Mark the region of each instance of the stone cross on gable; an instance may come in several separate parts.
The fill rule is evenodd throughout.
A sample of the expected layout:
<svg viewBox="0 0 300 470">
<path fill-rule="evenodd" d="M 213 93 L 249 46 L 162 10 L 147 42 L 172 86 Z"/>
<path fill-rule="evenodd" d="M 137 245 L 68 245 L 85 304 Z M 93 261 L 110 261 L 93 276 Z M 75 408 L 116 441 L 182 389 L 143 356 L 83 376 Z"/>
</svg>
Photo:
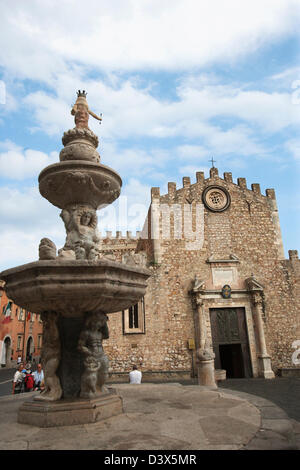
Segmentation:
<svg viewBox="0 0 300 470">
<path fill-rule="evenodd" d="M 216 163 L 216 162 L 213 158 L 212 156 L 212 159 L 210 161 L 212 164 L 212 168 L 214 168 L 214 163 Z"/>
</svg>

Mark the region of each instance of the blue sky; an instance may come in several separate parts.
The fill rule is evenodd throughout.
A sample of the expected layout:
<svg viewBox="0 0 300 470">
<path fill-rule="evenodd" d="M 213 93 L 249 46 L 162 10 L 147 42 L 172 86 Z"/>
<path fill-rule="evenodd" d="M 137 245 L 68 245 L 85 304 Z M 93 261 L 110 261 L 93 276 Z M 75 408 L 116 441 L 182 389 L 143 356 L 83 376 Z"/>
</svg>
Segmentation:
<svg viewBox="0 0 300 470">
<path fill-rule="evenodd" d="M 300 229 L 299 167 L 300 159 L 300 87 L 299 36 L 300 2 L 295 0 L 211 0 L 207 2 L 196 0 L 87 0 L 84 4 L 77 0 L 27 0 L 1 3 L 0 92 L 0 257 L 2 269 L 37 259 L 39 239 L 49 236 L 60 248 L 64 242 L 65 234 L 59 211 L 38 194 L 38 174 L 46 165 L 57 162 L 63 132 L 74 126 L 70 111 L 78 89 L 87 89 L 90 108 L 96 113 L 103 113 L 102 125 L 90 118 L 90 127 L 99 136 L 101 161 L 119 172 L 123 180 L 122 197 L 113 207 L 99 214 L 100 229 L 139 230 L 149 204 L 151 186 L 161 186 L 161 193 L 166 192 L 168 181 L 175 181 L 180 188 L 183 176 L 190 176 L 192 182 L 196 182 L 195 171 L 204 171 L 207 178 L 212 155 L 222 177 L 224 171 L 232 171 L 234 181 L 244 176 L 250 189 L 252 183 L 259 183 L 264 195 L 266 188 L 275 188 L 286 256 L 289 249 L 299 249 Z M 127 207 L 127 218 L 120 215 L 120 209 Z"/>
</svg>

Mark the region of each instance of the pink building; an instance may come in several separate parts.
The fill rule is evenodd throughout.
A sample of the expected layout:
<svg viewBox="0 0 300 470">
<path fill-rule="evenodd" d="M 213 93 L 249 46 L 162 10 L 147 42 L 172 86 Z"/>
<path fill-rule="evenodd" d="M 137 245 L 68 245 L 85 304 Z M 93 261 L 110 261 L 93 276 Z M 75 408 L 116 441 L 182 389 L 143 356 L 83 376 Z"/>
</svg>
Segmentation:
<svg viewBox="0 0 300 470">
<path fill-rule="evenodd" d="M 4 282 L 0 280 L 0 367 L 11 367 L 15 366 L 19 357 L 24 361 L 39 362 L 41 354 L 43 326 L 40 315 L 27 311 L 14 304 L 12 300 L 7 297 L 5 290 Z"/>
</svg>

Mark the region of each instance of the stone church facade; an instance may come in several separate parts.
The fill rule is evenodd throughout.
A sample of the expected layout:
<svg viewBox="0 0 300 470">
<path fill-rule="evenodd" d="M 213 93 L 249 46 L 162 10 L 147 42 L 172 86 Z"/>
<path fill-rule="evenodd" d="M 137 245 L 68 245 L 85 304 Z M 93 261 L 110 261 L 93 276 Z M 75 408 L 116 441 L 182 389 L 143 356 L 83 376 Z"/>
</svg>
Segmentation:
<svg viewBox="0 0 300 470">
<path fill-rule="evenodd" d="M 233 182 L 231 173 L 224 173 L 223 178 L 219 176 L 217 168 L 212 167 L 208 179 L 202 171 L 196 173 L 196 182 L 191 184 L 190 178 L 184 176 L 182 188 L 176 188 L 176 183 L 168 182 L 168 194 L 160 195 L 160 188 L 152 188 L 150 207 L 143 231 L 133 238 L 129 232 L 124 239 L 118 231 L 116 237 L 109 235 L 102 240 L 103 255 L 121 261 L 139 252 L 152 272 L 144 299 L 126 311 L 109 315 L 110 338 L 105 341 L 105 349 L 110 359 L 110 374 L 127 374 L 135 362 L 145 374 L 196 376 L 199 371 L 199 351 L 213 351 L 215 371 L 226 371 L 227 377 L 258 377 L 271 378 L 283 368 L 295 369 L 297 365 L 297 343 L 300 339 L 300 294 L 299 290 L 300 264 L 296 250 L 289 250 L 289 259 L 285 260 L 275 194 L 274 189 L 267 189 L 265 195 L 261 194 L 259 184 L 252 184 L 249 190 L 245 178 L 238 178 L 237 183 Z"/>
</svg>

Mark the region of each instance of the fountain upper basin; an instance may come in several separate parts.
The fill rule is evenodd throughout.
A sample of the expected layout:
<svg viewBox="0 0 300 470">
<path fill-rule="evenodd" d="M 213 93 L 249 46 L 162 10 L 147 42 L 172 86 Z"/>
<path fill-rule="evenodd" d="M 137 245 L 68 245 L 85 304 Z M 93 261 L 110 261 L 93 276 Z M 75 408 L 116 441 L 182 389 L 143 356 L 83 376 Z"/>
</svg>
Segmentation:
<svg viewBox="0 0 300 470">
<path fill-rule="evenodd" d="M 111 313 L 123 310 L 138 302 L 144 296 L 147 285 L 147 280 L 151 272 L 145 268 L 134 266 L 130 266 L 109 260 L 90 261 L 86 260 L 66 260 L 62 258 L 54 260 L 41 260 L 6 270 L 0 273 L 0 278 L 6 282 L 5 288 L 8 296 L 19 306 L 35 313 L 41 313 L 47 311 L 55 311 L 66 317 L 73 317 L 82 316 L 84 312 L 89 312 L 100 310 L 106 313 Z"/>
<path fill-rule="evenodd" d="M 101 206 L 109 204 L 119 197 L 122 181 L 118 173 L 109 167 L 98 163 L 80 160 L 71 160 L 57 163 L 50 165 L 41 171 L 39 178 L 39 188 L 41 195 L 54 205 L 59 208 L 63 209 L 72 204 L 88 204 L 97 209 Z"/>
</svg>

